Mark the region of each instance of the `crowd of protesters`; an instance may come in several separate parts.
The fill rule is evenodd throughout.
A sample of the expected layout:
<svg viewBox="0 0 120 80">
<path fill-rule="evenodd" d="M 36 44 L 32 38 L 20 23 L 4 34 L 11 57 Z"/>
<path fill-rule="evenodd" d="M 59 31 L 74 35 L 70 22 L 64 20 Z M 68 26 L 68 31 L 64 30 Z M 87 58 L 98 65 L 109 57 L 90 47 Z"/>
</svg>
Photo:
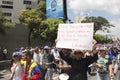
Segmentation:
<svg viewBox="0 0 120 80">
<path fill-rule="evenodd" d="M 53 80 L 53 73 L 58 74 L 59 74 L 59 76 L 57 80 L 88 80 L 87 77 L 88 73 L 91 73 L 95 70 L 97 74 L 96 80 L 109 80 L 115 76 L 117 72 L 120 57 L 119 56 L 119 46 L 115 46 L 115 45 L 110 46 L 102 45 L 98 47 L 99 46 L 95 46 L 94 45 L 93 50 L 83 50 L 85 51 L 79 50 L 75 50 L 63 48 L 50 47 L 46 45 L 47 46 L 41 47 L 30 48 L 26 47 L 22 47 L 18 49 L 15 49 L 14 53 L 13 51 L 12 59 L 10 67 L 11 75 L 11 80 Z M 90 66 L 92 63 L 92 67 L 90 67 Z M 89 71 L 89 66 L 90 68 L 90 70 Z"/>
</svg>

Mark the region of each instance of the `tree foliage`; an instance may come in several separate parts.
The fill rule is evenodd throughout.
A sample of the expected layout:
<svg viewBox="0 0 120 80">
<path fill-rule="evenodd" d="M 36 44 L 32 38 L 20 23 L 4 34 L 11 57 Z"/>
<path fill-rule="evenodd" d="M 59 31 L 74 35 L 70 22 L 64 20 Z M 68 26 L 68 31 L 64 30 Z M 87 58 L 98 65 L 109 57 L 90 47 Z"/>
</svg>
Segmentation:
<svg viewBox="0 0 120 80">
<path fill-rule="evenodd" d="M 52 46 L 55 42 L 55 40 L 57 37 L 58 25 L 61 23 L 63 23 L 63 21 L 59 19 L 56 19 L 50 18 L 48 19 L 43 21 L 39 27 L 40 33 L 39 31 L 40 35 L 41 36 L 39 36 L 41 40 L 45 41 L 46 42 L 50 42 Z"/>
<path fill-rule="evenodd" d="M 19 15 L 19 19 L 21 23 L 23 23 L 28 26 L 29 29 L 33 29 L 38 27 L 42 19 L 41 20 L 40 15 L 36 10 L 32 9 L 34 10 L 25 10 L 21 11 L 21 14 Z"/>
<path fill-rule="evenodd" d="M 10 23 L 6 18 L 2 16 L 2 13 L 0 9 L 0 34 L 3 34 L 1 35 L 5 34 L 7 29 L 14 27 L 15 24 Z"/>
<path fill-rule="evenodd" d="M 103 43 L 101 44 L 106 43 L 112 43 L 114 41 L 111 39 L 109 39 L 105 36 L 99 34 L 95 34 L 97 35 L 94 35 L 94 39 L 98 42 L 96 43 Z"/>
<path fill-rule="evenodd" d="M 37 8 L 33 10 L 23 10 L 19 16 L 19 18 L 20 22 L 25 24 L 25 26 L 26 24 L 29 30 L 30 30 L 29 33 L 28 39 L 29 45 L 31 44 L 31 40 L 30 40 L 31 38 L 35 39 L 36 38 L 43 42 L 47 42 L 51 43 L 51 45 L 54 43 L 57 36 L 57 28 L 59 23 L 63 23 L 63 21 L 58 19 L 46 19 L 46 5 L 45 0 L 41 0 Z"/>
<path fill-rule="evenodd" d="M 36 11 L 40 13 L 41 15 L 41 17 L 43 20 L 46 19 L 46 1 L 45 0 L 41 0 L 37 8 L 36 7 Z"/>
<path fill-rule="evenodd" d="M 87 17 L 81 22 L 84 23 L 90 23 L 90 22 L 94 23 L 94 33 L 96 33 L 96 31 L 100 30 L 104 30 L 103 31 L 107 29 L 107 30 L 111 27 L 115 27 L 111 24 L 110 24 L 108 20 L 104 18 L 99 16 L 98 17 L 90 16 L 92 17 Z"/>
<path fill-rule="evenodd" d="M 41 17 L 41 14 L 34 9 L 32 10 L 23 10 L 19 16 L 19 18 L 20 22 L 26 25 L 27 25 L 28 29 L 29 29 L 29 33 L 28 38 L 29 45 L 31 45 L 31 37 L 32 33 L 34 33 L 38 28 L 42 20 L 40 17 Z"/>
</svg>

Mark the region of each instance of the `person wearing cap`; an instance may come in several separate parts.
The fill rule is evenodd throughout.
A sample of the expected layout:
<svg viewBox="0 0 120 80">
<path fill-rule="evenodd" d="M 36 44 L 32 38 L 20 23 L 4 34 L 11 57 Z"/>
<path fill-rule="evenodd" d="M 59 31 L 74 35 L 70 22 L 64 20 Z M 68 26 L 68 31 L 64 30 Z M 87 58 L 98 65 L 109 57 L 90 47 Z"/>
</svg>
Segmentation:
<svg viewBox="0 0 120 80">
<path fill-rule="evenodd" d="M 112 79 L 113 75 L 112 68 L 112 64 L 111 60 L 106 52 L 106 51 L 105 47 L 101 46 L 99 50 L 99 57 L 97 61 L 96 66 L 98 67 L 97 72 L 97 80 L 109 80 L 111 76 Z"/>
<path fill-rule="evenodd" d="M 60 55 L 57 48 L 53 48 L 51 51 L 51 54 L 53 54 L 56 61 L 59 61 L 60 59 Z"/>
<path fill-rule="evenodd" d="M 43 65 L 45 66 L 44 73 L 45 78 L 44 76 L 45 80 L 52 80 L 53 75 L 54 61 L 55 61 L 54 57 L 51 53 L 50 47 L 48 46 L 44 46 L 44 50 L 43 61 Z"/>
<path fill-rule="evenodd" d="M 10 80 L 22 80 L 22 67 L 20 63 L 20 57 L 19 53 L 15 52 L 12 54 L 12 59 L 10 67 L 11 75 L 11 76 Z"/>
<path fill-rule="evenodd" d="M 32 60 L 32 55 L 30 51 L 29 51 L 25 52 L 26 65 L 25 63 L 24 67 L 25 65 L 24 75 L 22 76 L 22 80 L 43 80 L 42 77 L 42 72 L 40 66 L 41 65 L 39 65 L 35 62 Z"/>
<path fill-rule="evenodd" d="M 69 78 L 68 80 L 89 80 L 87 78 L 87 74 L 88 66 L 97 60 L 98 57 L 97 54 L 92 54 L 94 55 L 87 58 L 84 58 L 84 53 L 80 50 L 75 50 L 73 53 L 73 58 L 65 56 L 64 60 L 70 65 L 64 66 L 66 65 L 62 65 L 62 63 L 60 64 L 59 65 L 60 68 L 65 69 L 70 69 L 69 74 L 68 72 Z"/>
<path fill-rule="evenodd" d="M 55 60 L 55 64 L 54 68 L 56 73 L 60 73 L 60 70 L 58 66 L 60 59 L 60 55 L 57 48 L 56 47 L 51 50 L 51 54 L 54 56 Z"/>
</svg>

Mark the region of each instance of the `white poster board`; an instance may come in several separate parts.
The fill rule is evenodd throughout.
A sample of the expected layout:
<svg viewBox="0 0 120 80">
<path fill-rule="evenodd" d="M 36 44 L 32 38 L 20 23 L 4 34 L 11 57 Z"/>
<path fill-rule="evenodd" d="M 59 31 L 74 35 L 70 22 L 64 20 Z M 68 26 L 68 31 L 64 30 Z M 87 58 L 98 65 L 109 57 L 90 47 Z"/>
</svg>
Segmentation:
<svg viewBox="0 0 120 80">
<path fill-rule="evenodd" d="M 93 34 L 94 24 L 92 23 L 79 23 L 77 24 L 59 24 L 58 30 L 57 39 L 56 47 L 61 48 L 75 49 L 86 50 L 92 50 L 92 48 L 93 44 L 92 46 Z"/>
</svg>

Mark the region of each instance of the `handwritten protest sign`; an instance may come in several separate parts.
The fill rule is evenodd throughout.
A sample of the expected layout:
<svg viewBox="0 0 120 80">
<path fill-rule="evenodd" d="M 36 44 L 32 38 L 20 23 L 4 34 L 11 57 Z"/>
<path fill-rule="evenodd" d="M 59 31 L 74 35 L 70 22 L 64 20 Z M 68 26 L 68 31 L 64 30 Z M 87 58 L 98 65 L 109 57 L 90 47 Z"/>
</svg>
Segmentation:
<svg viewBox="0 0 120 80">
<path fill-rule="evenodd" d="M 59 24 L 58 30 L 57 39 L 56 47 L 61 48 L 75 49 L 86 50 L 92 50 L 92 45 L 93 47 L 92 43 L 93 37 L 93 32 L 94 24 L 92 23 L 82 23 L 78 24 Z"/>
</svg>

